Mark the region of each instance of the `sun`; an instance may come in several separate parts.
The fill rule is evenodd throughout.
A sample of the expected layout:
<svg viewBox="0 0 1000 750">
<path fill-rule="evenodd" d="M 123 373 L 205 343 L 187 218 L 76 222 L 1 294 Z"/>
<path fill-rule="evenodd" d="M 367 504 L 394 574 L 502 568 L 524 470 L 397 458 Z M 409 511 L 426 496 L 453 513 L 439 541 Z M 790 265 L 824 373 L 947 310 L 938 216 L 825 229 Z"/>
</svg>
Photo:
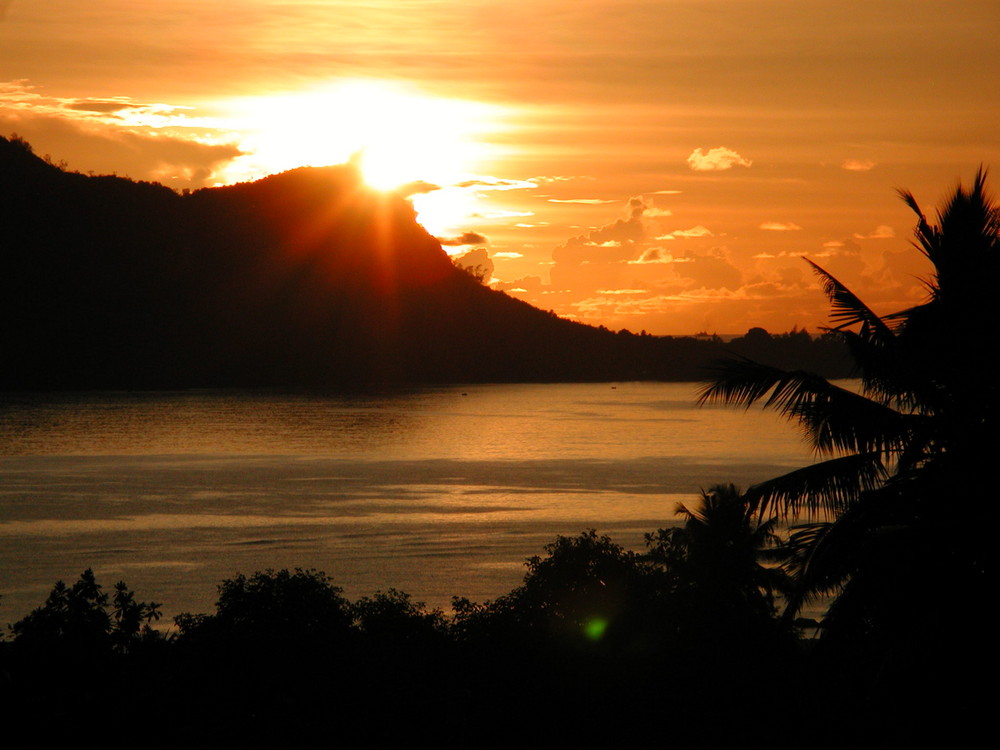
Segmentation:
<svg viewBox="0 0 1000 750">
<path fill-rule="evenodd" d="M 450 184 L 474 173 L 487 156 L 488 148 L 476 138 L 476 130 L 482 127 L 481 113 L 467 102 L 410 95 L 365 85 L 343 92 L 356 110 L 364 113 L 363 132 L 358 134 L 362 145 L 361 167 L 365 181 L 375 188 L 390 189 L 413 181 L 422 181 L 443 185 Z"/>
<path fill-rule="evenodd" d="M 302 166 L 323 166 L 353 161 L 359 165 L 366 185 L 387 192 L 412 183 L 423 183 L 425 191 L 413 197 L 421 222 L 431 231 L 458 223 L 470 205 L 455 187 L 490 169 L 500 159 L 495 136 L 504 129 L 505 112 L 496 105 L 469 100 L 434 96 L 402 83 L 351 78 L 302 91 L 240 98 L 221 105 L 244 153 L 226 168 L 226 181 L 242 181 Z"/>
<path fill-rule="evenodd" d="M 372 187 L 388 190 L 416 180 L 441 185 L 452 184 L 483 169 L 495 154 L 488 140 L 501 128 L 499 108 L 485 103 L 430 95 L 399 83 L 374 80 L 345 80 L 300 92 L 246 97 L 225 104 L 246 156 L 243 165 L 254 164 L 272 173 L 302 166 L 322 166 L 345 162 L 358 153 L 364 180 Z"/>
</svg>

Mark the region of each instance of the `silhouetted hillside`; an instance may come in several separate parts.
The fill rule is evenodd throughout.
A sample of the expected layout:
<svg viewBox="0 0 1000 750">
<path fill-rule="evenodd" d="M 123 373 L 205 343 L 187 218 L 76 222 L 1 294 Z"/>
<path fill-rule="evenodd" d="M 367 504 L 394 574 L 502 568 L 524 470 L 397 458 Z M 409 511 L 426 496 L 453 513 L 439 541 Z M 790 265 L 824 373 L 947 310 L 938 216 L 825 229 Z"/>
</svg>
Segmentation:
<svg viewBox="0 0 1000 750">
<path fill-rule="evenodd" d="M 438 242 L 422 229 L 405 199 L 368 190 L 352 165 L 298 169 L 255 182 L 179 195 L 160 185 L 113 177 L 68 173 L 34 156 L 24 141 L 0 138 L 0 248 L 5 266 L 0 289 L 0 343 L 4 350 L 0 388 L 93 388 L 280 385 L 360 386 L 393 383 L 529 380 L 696 379 L 704 365 L 724 353 L 720 343 L 616 333 L 567 321 L 483 286 L 453 266 Z"/>
</svg>

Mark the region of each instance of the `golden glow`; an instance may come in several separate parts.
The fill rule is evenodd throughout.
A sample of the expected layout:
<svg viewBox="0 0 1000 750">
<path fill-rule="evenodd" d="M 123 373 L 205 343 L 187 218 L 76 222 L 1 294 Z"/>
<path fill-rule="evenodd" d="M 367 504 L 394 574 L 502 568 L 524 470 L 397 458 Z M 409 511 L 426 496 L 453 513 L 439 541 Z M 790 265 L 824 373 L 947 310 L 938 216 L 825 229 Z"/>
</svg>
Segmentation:
<svg viewBox="0 0 1000 750">
<path fill-rule="evenodd" d="M 475 102 L 429 96 L 407 86 L 374 80 L 347 80 L 297 93 L 245 98 L 222 103 L 222 108 L 231 113 L 233 130 L 245 134 L 239 139 L 247 156 L 235 161 L 232 169 L 247 174 L 274 173 L 301 166 L 319 166 L 342 163 L 357 155 L 366 183 L 378 189 L 393 189 L 407 183 L 420 181 L 440 185 L 455 184 L 482 169 L 494 153 L 486 139 L 501 128 L 499 108 Z"/>
<path fill-rule="evenodd" d="M 222 116 L 244 153 L 224 167 L 221 182 L 240 182 L 303 166 L 321 166 L 356 161 L 368 186 L 381 190 L 393 190 L 412 183 L 419 184 L 412 196 L 419 222 L 431 233 L 438 236 L 458 231 L 476 211 L 477 196 L 473 187 L 460 187 L 464 183 L 478 183 L 476 175 L 491 167 L 502 155 L 490 139 L 506 128 L 509 114 L 496 105 L 426 95 L 413 87 L 377 80 L 345 80 L 295 93 L 243 98 L 218 103 Z"/>
<path fill-rule="evenodd" d="M 448 187 L 412 196 L 412 201 L 419 223 L 431 234 L 439 237 L 460 231 L 464 223 L 476 212 L 477 194 L 470 189 L 455 187 Z"/>
</svg>

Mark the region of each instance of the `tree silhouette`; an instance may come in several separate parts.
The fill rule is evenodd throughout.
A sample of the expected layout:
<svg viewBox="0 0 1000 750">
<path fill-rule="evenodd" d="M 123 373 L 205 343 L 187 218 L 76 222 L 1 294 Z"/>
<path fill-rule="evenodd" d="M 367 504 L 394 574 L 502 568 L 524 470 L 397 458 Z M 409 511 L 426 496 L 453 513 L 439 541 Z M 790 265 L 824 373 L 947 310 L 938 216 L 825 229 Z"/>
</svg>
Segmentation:
<svg viewBox="0 0 1000 750">
<path fill-rule="evenodd" d="M 821 279 L 832 306 L 832 332 L 842 338 L 851 351 L 860 381 L 859 393 L 806 372 L 781 370 L 744 359 L 722 362 L 702 392 L 700 401 L 772 408 L 804 427 L 822 461 L 749 488 L 746 498 L 761 516 L 773 511 L 796 522 L 786 548 L 786 567 L 795 574 L 797 586 L 788 608 L 789 616 L 814 595 L 836 595 L 823 622 L 824 639 L 867 669 L 876 685 L 902 687 L 919 663 L 924 680 L 947 662 L 960 662 L 956 648 L 971 640 L 958 634 L 966 627 L 956 603 L 974 602 L 992 583 L 987 535 L 995 512 L 984 496 L 998 402 L 994 357 L 995 333 L 979 327 L 991 320 L 1000 246 L 1000 210 L 986 191 L 986 172 L 980 168 L 969 190 L 959 185 L 931 225 L 910 193 L 899 193 L 918 216 L 915 246 L 933 263 L 933 274 L 925 281 L 928 296 L 924 304 L 879 317 L 835 277 L 808 260 Z"/>
<path fill-rule="evenodd" d="M 663 566 L 674 581 L 674 596 L 684 599 L 688 607 L 702 618 L 713 617 L 743 624 L 752 619 L 767 621 L 774 615 L 774 594 L 784 591 L 789 583 L 782 569 L 766 563 L 773 555 L 780 538 L 776 534 L 777 518 L 760 521 L 743 494 L 733 484 L 720 484 L 702 492 L 698 503 L 690 508 L 682 503 L 677 505 L 677 513 L 686 519 L 684 526 L 658 530 L 655 534 L 646 534 L 649 559 Z"/>
<path fill-rule="evenodd" d="M 160 618 L 159 602 L 137 602 L 134 594 L 122 580 L 116 583 L 113 598 L 103 591 L 92 570 L 88 568 L 71 587 L 58 580 L 43 605 L 9 627 L 16 643 L 20 649 L 39 649 L 52 653 L 56 651 L 109 655 L 113 652 L 125 653 L 142 642 L 156 641 L 161 635 L 150 626 L 151 622 Z"/>
<path fill-rule="evenodd" d="M 522 585 L 507 594 L 480 607 L 465 600 L 454 601 L 459 630 L 482 628 L 495 632 L 519 633 L 531 641 L 544 643 L 546 648 L 589 649 L 599 646 L 603 648 L 636 638 L 636 631 L 647 627 L 652 604 L 663 583 L 662 576 L 638 556 L 591 529 L 574 537 L 558 536 L 556 541 L 545 546 L 546 556 L 533 556 L 526 561 L 527 572 Z"/>
<path fill-rule="evenodd" d="M 296 568 L 293 572 L 286 569 L 258 571 L 250 576 L 239 574 L 220 583 L 215 615 L 195 615 L 184 613 L 174 618 L 183 638 L 194 641 L 221 642 L 243 646 L 248 643 L 265 643 L 270 647 L 312 648 L 316 643 L 343 636 L 351 626 L 353 617 L 349 603 L 327 575 L 321 571 Z"/>
</svg>

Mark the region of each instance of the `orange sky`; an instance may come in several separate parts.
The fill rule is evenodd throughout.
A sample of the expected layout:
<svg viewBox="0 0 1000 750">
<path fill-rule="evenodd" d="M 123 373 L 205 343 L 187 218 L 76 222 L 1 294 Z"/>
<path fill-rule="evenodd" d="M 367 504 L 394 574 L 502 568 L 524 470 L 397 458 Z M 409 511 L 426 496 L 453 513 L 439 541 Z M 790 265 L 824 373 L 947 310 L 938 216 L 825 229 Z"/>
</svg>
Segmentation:
<svg viewBox="0 0 1000 750">
<path fill-rule="evenodd" d="M 361 144 L 376 158 L 438 188 L 414 197 L 425 223 L 457 253 L 479 246 L 490 258 L 497 287 L 568 318 L 656 333 L 739 333 L 756 324 L 776 332 L 825 322 L 826 302 L 800 255 L 808 254 L 881 311 L 897 310 L 921 299 L 919 276 L 928 270 L 908 242 L 914 220 L 894 189 L 910 188 L 929 211 L 960 177 L 969 180 L 981 162 L 1000 170 L 1000 3 L 986 1 L 615 0 L 369 0 L 363 3 L 316 0 L 105 0 L 83 3 L 0 0 L 0 135 L 18 134 L 71 169 L 159 180 L 177 189 L 219 184 L 298 166 L 342 162 Z"/>
</svg>

